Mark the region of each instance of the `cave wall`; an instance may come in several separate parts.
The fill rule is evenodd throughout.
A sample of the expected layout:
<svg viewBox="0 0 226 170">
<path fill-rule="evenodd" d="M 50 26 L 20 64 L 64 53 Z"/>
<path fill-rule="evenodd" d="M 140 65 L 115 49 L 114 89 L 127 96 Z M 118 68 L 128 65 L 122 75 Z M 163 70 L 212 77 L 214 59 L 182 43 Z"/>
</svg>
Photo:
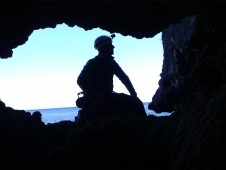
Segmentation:
<svg viewBox="0 0 226 170">
<path fill-rule="evenodd" d="M 170 26 L 162 32 L 163 45 L 164 51 L 164 58 L 161 76 L 159 83 L 159 88 L 153 97 L 151 102 L 149 108 L 158 112 L 166 111 L 171 112 L 175 110 L 175 106 L 180 104 L 187 97 L 201 89 L 205 95 L 211 95 L 217 89 L 225 84 L 224 52 L 225 44 L 225 22 L 222 15 L 208 16 L 198 15 L 200 16 L 195 15 L 183 19 L 180 24 L 175 24 Z"/>
<path fill-rule="evenodd" d="M 186 94 L 184 86 L 184 76 L 189 72 L 191 68 L 191 64 L 193 64 L 194 64 L 194 56 L 189 56 L 190 65 L 188 63 L 188 59 L 184 56 L 182 54 L 186 49 L 189 42 L 195 31 L 197 24 L 197 16 L 193 15 L 185 18 L 181 22 L 177 24 L 173 24 L 166 29 L 162 30 L 162 41 L 164 52 L 164 56 L 162 68 L 161 78 L 159 82 L 159 87 L 156 92 L 152 99 L 152 101 L 149 105 L 149 109 L 154 110 L 157 112 L 173 112 L 175 104 L 180 102 L 182 96 Z"/>
<path fill-rule="evenodd" d="M 167 111 L 172 113 L 166 128 L 162 130 L 159 141 L 167 140 L 166 145 L 169 147 L 164 152 L 170 152 L 170 158 L 171 162 L 170 169 L 177 170 L 195 170 L 206 169 L 210 170 L 226 168 L 225 161 L 225 157 L 226 149 L 225 145 L 226 139 L 225 133 L 226 127 L 226 114 L 225 116 L 226 100 L 226 50 L 225 27 L 226 29 L 225 15 L 223 13 L 215 15 L 195 15 L 184 18 L 180 23 L 174 24 L 163 30 L 162 34 L 164 53 L 164 57 L 163 66 L 158 88 L 149 105 L 149 109 L 155 110 L 157 112 L 162 112 Z M 149 151 L 154 150 L 149 145 Z M 164 157 L 164 153 L 158 157 Z M 157 149 L 162 150 L 160 145 Z M 150 153 L 145 156 L 150 156 Z"/>
<path fill-rule="evenodd" d="M 181 6 L 173 4 L 163 4 L 154 8 L 151 4 L 143 6 L 127 4 L 120 6 L 105 4 L 104 17 L 100 6 L 87 10 L 91 7 L 80 3 L 69 7 L 48 3 L 47 5 L 23 6 L 19 5 L 17 9 L 12 11 L 10 5 L 1 5 L 1 22 L 0 32 L 1 36 L 0 42 L 1 58 L 6 58 L 11 56 L 10 50 L 24 43 L 33 30 L 48 27 L 54 27 L 58 24 L 64 22 L 70 26 L 78 25 L 86 29 L 91 29 L 95 27 L 100 27 L 111 32 L 119 32 L 125 35 L 131 35 L 138 38 L 151 37 L 162 31 L 164 58 L 159 88 L 153 98 L 150 108 L 158 112 L 167 111 L 172 111 L 172 115 L 168 117 L 154 117 L 148 116 L 148 130 L 141 145 L 139 138 L 143 131 L 131 124 L 136 133 L 135 137 L 129 133 L 129 137 L 122 133 L 125 145 L 121 146 L 122 138 L 116 138 L 110 146 L 114 146 L 116 140 L 121 147 L 128 146 L 126 152 L 129 159 L 136 160 L 130 157 L 129 149 L 137 145 L 144 146 L 146 150 L 139 150 L 138 169 L 145 169 L 149 167 L 154 169 L 185 170 L 198 170 L 202 169 L 211 170 L 226 169 L 225 158 L 226 149 L 225 145 L 226 141 L 225 133 L 226 125 L 226 116 L 225 112 L 226 106 L 226 65 L 225 12 L 219 9 L 216 13 L 212 13 L 214 6 L 206 6 L 202 2 L 202 6 L 194 5 L 188 12 Z M 32 116 L 22 111 L 22 116 L 29 124 L 23 122 L 14 113 L 13 109 L 5 107 L 1 102 L 0 109 L 2 116 L 0 120 L 3 133 L 3 153 L 5 160 L 10 160 L 9 165 L 18 168 L 18 164 L 12 163 L 12 154 L 16 161 L 24 150 L 23 146 L 28 149 L 24 158 L 30 160 L 33 153 L 31 148 L 39 153 L 40 148 L 35 145 L 31 145 L 29 141 L 36 143 L 47 141 L 48 146 L 53 146 L 53 141 L 62 142 L 54 138 L 62 138 L 64 142 L 65 136 L 62 132 L 63 126 L 44 127 L 48 133 L 42 135 L 44 140 L 39 140 L 40 136 L 35 133 L 26 133 L 31 127 L 30 121 Z M 107 129 L 103 135 L 103 120 L 101 124 L 101 131 L 96 136 L 95 133 L 82 134 L 82 139 L 75 151 L 83 153 L 85 148 L 87 152 L 82 158 L 64 150 L 65 154 L 53 153 L 54 157 L 47 160 L 51 168 L 53 164 L 63 161 L 61 169 L 71 163 L 79 163 L 82 159 L 85 165 L 90 164 L 89 160 L 93 160 L 92 155 L 87 161 L 87 155 L 90 156 L 90 149 L 94 149 L 93 156 L 97 153 L 104 159 L 106 151 L 112 159 L 111 153 L 100 145 L 98 138 L 102 142 L 110 135 Z M 115 120 L 106 126 L 117 135 L 125 125 L 119 127 Z M 94 138 L 98 145 L 86 148 Z M 131 128 L 127 128 L 129 119 L 126 119 L 126 132 Z M 70 126 L 74 126 L 70 121 L 68 130 L 74 130 Z M 62 146 L 57 142 L 60 152 L 62 153 Z M 21 128 L 24 133 L 20 134 L 17 126 Z M 88 132 L 93 132 L 94 129 L 92 125 Z M 73 164 L 73 169 L 77 168 L 77 164 Z M 141 122 L 142 128 L 147 124 Z M 117 131 L 112 130 L 114 126 L 115 124 Z M 12 125 L 7 123 L 13 119 Z M 6 128 L 12 126 L 12 131 Z M 3 160 L 4 165 L 9 163 Z M 117 153 L 122 157 L 121 151 Z M 31 140 L 26 140 L 23 135 Z M 35 163 L 40 164 L 39 159 Z M 35 167 L 32 161 L 31 166 Z M 76 133 L 72 131 L 70 135 Z M 20 138 L 18 142 L 17 134 Z M 33 138 L 29 138 L 31 134 Z"/>
<path fill-rule="evenodd" d="M 153 37 L 171 24 L 178 22 L 185 17 L 195 14 L 202 13 L 212 13 L 217 8 L 218 12 L 223 11 L 218 9 L 220 5 L 211 5 L 201 2 L 173 2 L 167 1 L 163 2 L 151 1 L 112 1 L 108 2 L 100 1 L 59 1 L 0 1 L 0 38 L 0 58 L 5 58 L 12 57 L 12 50 L 18 46 L 24 44 L 28 39 L 28 38 L 34 30 L 47 28 L 49 27 L 53 28 L 58 24 L 64 23 L 72 27 L 76 25 L 85 29 L 88 30 L 99 27 L 110 32 L 115 32 L 120 33 L 125 36 L 128 35 L 138 38 L 149 37 Z"/>
</svg>

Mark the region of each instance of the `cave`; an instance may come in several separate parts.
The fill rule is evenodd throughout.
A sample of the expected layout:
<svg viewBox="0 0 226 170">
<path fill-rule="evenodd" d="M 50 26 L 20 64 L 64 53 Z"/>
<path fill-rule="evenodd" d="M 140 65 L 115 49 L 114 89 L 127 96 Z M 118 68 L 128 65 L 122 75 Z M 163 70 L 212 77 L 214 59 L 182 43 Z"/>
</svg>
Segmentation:
<svg viewBox="0 0 226 170">
<path fill-rule="evenodd" d="M 0 7 L 1 14 L 0 19 L 1 23 L 0 34 L 0 59 L 6 59 L 12 56 L 12 49 L 25 43 L 35 29 L 54 28 L 58 24 L 64 23 L 72 27 L 76 25 L 87 30 L 99 27 L 112 33 L 116 32 L 125 36 L 129 35 L 138 39 L 145 38 L 150 38 L 162 31 L 164 55 L 161 77 L 158 88 L 148 107 L 159 113 L 164 112 L 172 112 L 172 116 L 164 117 L 149 116 L 145 122 L 139 121 L 127 120 L 127 123 L 113 119 L 93 123 L 82 130 L 75 127 L 74 122 L 61 122 L 46 126 L 24 111 L 18 111 L 4 105 L 2 100 L 0 104 L 1 117 L 0 122 L 2 136 L 1 147 L 1 164 L 9 169 L 40 169 L 44 167 L 58 169 L 143 169 L 147 167 L 155 169 L 184 170 L 195 170 L 205 169 L 210 170 L 225 169 L 225 144 L 226 140 L 225 135 L 226 118 L 225 113 L 226 86 L 225 65 L 226 61 L 225 54 L 225 33 L 226 23 L 224 17 L 226 13 L 221 7 L 224 3 L 216 2 L 203 2 L 187 1 L 183 2 L 167 1 L 140 1 L 104 2 L 54 1 L 12 2 L 1 2 Z"/>
</svg>

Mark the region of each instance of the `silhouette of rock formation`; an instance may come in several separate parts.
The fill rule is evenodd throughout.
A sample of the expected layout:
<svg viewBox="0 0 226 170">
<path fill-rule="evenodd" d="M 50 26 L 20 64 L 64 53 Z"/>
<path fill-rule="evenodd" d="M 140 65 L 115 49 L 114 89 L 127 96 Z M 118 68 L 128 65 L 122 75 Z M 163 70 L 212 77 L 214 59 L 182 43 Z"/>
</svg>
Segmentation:
<svg viewBox="0 0 226 170">
<path fill-rule="evenodd" d="M 9 169 L 40 169 L 44 167 L 56 169 L 141 169 L 149 168 L 171 170 L 196 170 L 204 169 L 208 170 L 225 169 L 225 144 L 226 140 L 225 135 L 226 122 L 225 109 L 226 94 L 225 45 L 225 31 L 226 24 L 224 16 L 226 11 L 222 8 L 223 4 L 219 2 L 130 2 L 72 2 L 50 1 L 48 2 L 3 2 L 0 6 L 1 13 L 0 18 L 1 23 L 0 32 L 0 58 L 7 58 L 12 56 L 12 49 L 25 43 L 33 30 L 50 27 L 54 28 L 58 24 L 65 23 L 70 26 L 76 25 L 87 30 L 98 27 L 111 32 L 117 32 L 123 35 L 130 35 L 137 38 L 152 37 L 162 31 L 164 54 L 162 71 L 158 89 L 152 99 L 149 108 L 159 113 L 165 111 L 172 112 L 171 116 L 165 117 L 148 116 L 147 121 L 138 121 L 131 117 L 110 117 L 106 119 L 99 119 L 88 124 L 82 128 L 78 128 L 74 122 L 68 121 L 45 125 L 40 121 L 40 116 L 34 125 L 32 115 L 26 112 L 15 110 L 0 103 L 0 123 L 2 135 L 1 146 L 1 164 Z"/>
<path fill-rule="evenodd" d="M 208 8 L 210 4 L 208 4 L 198 2 L 194 3 L 166 2 L 135 2 L 126 1 L 108 2 L 96 2 L 94 1 L 90 2 L 76 1 L 78 2 L 60 0 L 56 1 L 48 1 L 18 2 L 20 1 L 1 2 L 0 9 L 2 15 L 0 15 L 1 26 L 0 30 L 0 48 L 1 46 L 0 54 L 0 58 L 12 57 L 12 50 L 18 46 L 24 44 L 28 39 L 28 38 L 34 30 L 48 28 L 55 28 L 57 24 L 61 24 L 64 23 L 71 27 L 76 25 L 85 29 L 86 30 L 90 30 L 98 27 L 107 31 L 120 33 L 125 36 L 130 35 L 137 38 L 152 37 L 166 28 L 171 24 L 178 22 L 185 17 L 196 14 L 208 13 L 210 15 L 217 10 L 218 13 L 225 11 L 218 9 L 219 5 L 212 4 L 211 8 Z"/>
</svg>

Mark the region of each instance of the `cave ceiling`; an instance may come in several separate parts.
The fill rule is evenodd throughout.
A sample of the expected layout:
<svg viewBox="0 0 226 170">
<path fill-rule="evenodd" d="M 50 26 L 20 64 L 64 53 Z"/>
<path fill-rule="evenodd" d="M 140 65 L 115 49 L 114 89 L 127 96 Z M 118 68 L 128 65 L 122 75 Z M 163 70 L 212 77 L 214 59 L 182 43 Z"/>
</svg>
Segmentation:
<svg viewBox="0 0 226 170">
<path fill-rule="evenodd" d="M 7 1 L 3 2 L 0 2 L 0 58 L 5 58 L 12 57 L 13 53 L 12 50 L 18 46 L 24 44 L 34 30 L 48 28 L 55 28 L 57 24 L 61 24 L 64 23 L 71 27 L 78 26 L 86 30 L 90 30 L 97 27 L 112 33 L 119 33 L 125 36 L 129 35 L 139 39 L 144 37 L 148 38 L 154 36 L 170 25 L 179 22 L 184 18 L 191 15 L 210 15 L 218 13 L 224 13 L 224 10 L 219 10 L 221 9 L 219 4 L 207 2 L 194 2 L 185 1 L 187 2 L 171 1 L 88 1 L 14 1 Z"/>
</svg>

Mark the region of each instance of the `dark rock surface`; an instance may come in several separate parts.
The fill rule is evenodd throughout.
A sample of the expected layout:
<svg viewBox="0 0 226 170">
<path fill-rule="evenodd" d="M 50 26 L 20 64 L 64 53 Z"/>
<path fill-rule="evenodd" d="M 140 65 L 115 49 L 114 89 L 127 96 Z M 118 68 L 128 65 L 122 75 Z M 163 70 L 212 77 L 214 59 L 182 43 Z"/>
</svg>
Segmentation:
<svg viewBox="0 0 226 170">
<path fill-rule="evenodd" d="M 153 37 L 171 24 L 178 22 L 185 17 L 188 16 L 201 13 L 206 13 L 211 14 L 216 12 L 220 13 L 225 11 L 220 8 L 222 4 L 198 2 L 173 2 L 167 1 L 163 2 L 151 1 L 106 1 L 68 1 L 60 0 L 26 1 L 19 1 L 0 1 L 0 9 L 1 13 L 0 18 L 1 25 L 0 30 L 0 58 L 7 58 L 12 56 L 12 50 L 18 46 L 24 44 L 33 31 L 38 29 L 49 28 L 47 27 L 55 28 L 57 24 L 65 23 L 69 26 L 78 26 L 88 30 L 99 27 L 100 28 L 112 32 L 120 33 L 125 36 L 130 35 L 137 38 L 149 37 Z"/>
<path fill-rule="evenodd" d="M 41 169 L 45 168 L 54 169 L 77 169 L 109 169 L 132 168 L 139 165 L 138 159 L 144 151 L 144 145 L 148 128 L 149 128 L 148 119 L 134 115 L 127 116 L 118 114 L 95 118 L 80 126 L 75 121 L 63 121 L 45 125 L 40 118 L 41 112 L 34 112 L 32 115 L 28 112 L 21 110 L 15 110 L 7 106 L 1 101 L 0 115 L 1 137 L 1 165 L 8 169 Z"/>
<path fill-rule="evenodd" d="M 172 25 L 167 29 L 163 30 L 162 34 L 164 53 L 164 57 L 161 78 L 159 82 L 159 88 L 154 96 L 153 95 L 152 103 L 150 103 L 149 108 L 156 111 L 156 112 L 171 111 L 175 110 L 175 106 L 179 105 L 185 99 L 194 93 L 199 92 L 201 88 L 203 93 L 209 98 L 219 88 L 225 84 L 225 69 L 224 65 L 225 61 L 225 39 L 226 33 L 224 32 L 226 25 L 223 17 L 217 16 L 191 16 L 186 18 L 179 24 Z"/>
<path fill-rule="evenodd" d="M 41 169 L 45 168 L 56 169 L 141 169 L 178 170 L 218 170 L 226 169 L 225 146 L 226 139 L 225 135 L 226 125 L 225 103 L 226 99 L 226 77 L 225 32 L 226 28 L 224 4 L 219 2 L 140 2 L 97 2 L 88 3 L 80 2 L 72 2 L 50 1 L 46 3 L 40 2 L 27 3 L 15 2 L 1 2 L 0 9 L 0 20 L 1 24 L 0 31 L 0 58 L 12 57 L 12 49 L 26 42 L 33 30 L 49 27 L 53 28 L 58 24 L 65 23 L 70 26 L 76 25 L 87 30 L 98 27 L 110 31 L 133 36 L 137 38 L 152 37 L 162 31 L 164 58 L 162 71 L 158 89 L 152 99 L 149 108 L 159 113 L 164 111 L 173 112 L 171 116 L 165 117 L 148 116 L 147 120 L 143 121 L 133 117 L 122 116 L 118 115 L 90 122 L 81 128 L 78 128 L 75 122 L 67 121 L 46 125 L 41 122 L 39 113 L 32 115 L 24 111 L 15 110 L 9 107 L 5 107 L 4 103 L 0 101 L 1 151 L 1 166 L 7 169 Z"/>
<path fill-rule="evenodd" d="M 164 51 L 164 60 L 159 87 L 152 99 L 149 108 L 158 112 L 169 111 L 173 111 L 171 118 L 170 126 L 168 126 L 168 130 L 174 130 L 172 137 L 168 146 L 172 152 L 172 169 L 225 169 L 225 160 L 224 155 L 226 151 L 224 146 L 225 140 L 226 121 L 225 112 L 225 100 L 226 96 L 225 85 L 225 43 L 225 28 L 226 24 L 222 15 L 207 16 L 205 15 L 191 16 L 182 20 L 181 24 L 172 25 L 167 29 L 163 30 L 162 34 Z"/>
</svg>

